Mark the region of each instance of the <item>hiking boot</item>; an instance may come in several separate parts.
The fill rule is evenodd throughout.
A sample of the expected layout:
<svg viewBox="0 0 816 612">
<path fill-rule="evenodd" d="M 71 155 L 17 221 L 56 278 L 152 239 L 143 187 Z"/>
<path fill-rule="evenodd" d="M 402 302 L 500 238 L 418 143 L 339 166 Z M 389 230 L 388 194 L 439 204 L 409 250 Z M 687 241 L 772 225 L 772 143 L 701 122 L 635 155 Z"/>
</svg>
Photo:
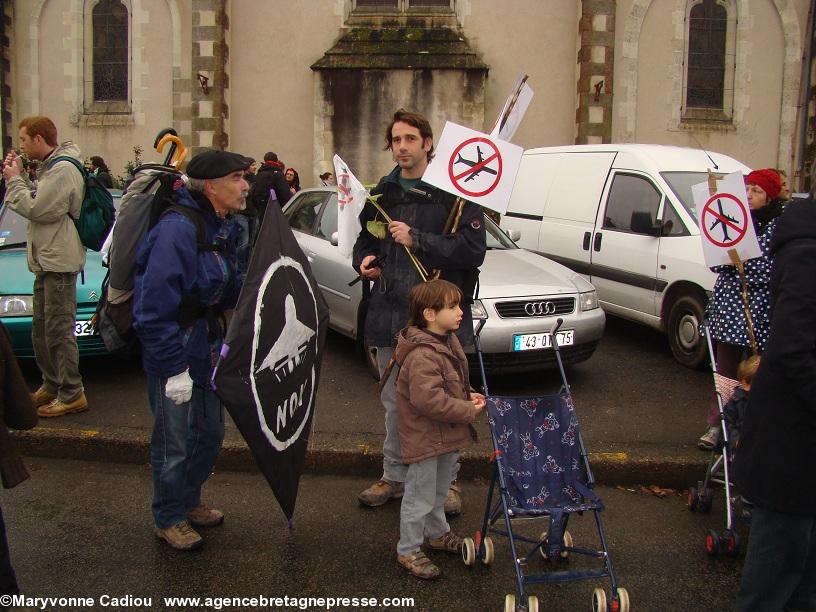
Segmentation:
<svg viewBox="0 0 816 612">
<path fill-rule="evenodd" d="M 361 493 L 358 497 L 359 502 L 363 505 L 370 507 L 377 507 L 383 505 L 391 498 L 397 499 L 402 497 L 404 493 L 404 483 L 393 483 L 386 480 L 380 480 Z"/>
<path fill-rule="evenodd" d="M 200 547 L 204 541 L 200 535 L 193 529 L 188 521 L 182 521 L 172 526 L 165 529 L 157 528 L 155 530 L 156 536 L 164 540 L 170 547 L 180 550 L 191 550 Z"/>
<path fill-rule="evenodd" d="M 196 527 L 214 527 L 222 524 L 224 520 L 224 514 L 222 511 L 208 507 L 207 505 L 202 503 L 201 505 L 191 510 L 187 513 L 187 517 L 190 523 Z"/>
<path fill-rule="evenodd" d="M 414 576 L 421 579 L 435 579 L 441 574 L 441 570 L 429 560 L 425 554 L 421 551 L 417 551 L 408 555 L 397 555 L 398 564 L 404 568 Z"/>
<path fill-rule="evenodd" d="M 439 550 L 456 554 L 460 554 L 463 546 L 463 538 L 455 534 L 451 531 L 449 531 L 439 538 L 425 538 L 424 543 L 425 547 L 434 550 Z"/>
<path fill-rule="evenodd" d="M 56 399 L 56 395 L 49 392 L 42 386 L 35 392 L 30 394 L 31 399 L 36 408 L 50 403 Z"/>
<path fill-rule="evenodd" d="M 87 409 L 88 403 L 83 391 L 78 398 L 70 402 L 66 403 L 56 399 L 47 404 L 38 407 L 37 412 L 40 417 L 55 417 L 67 414 L 81 412 Z"/>
<path fill-rule="evenodd" d="M 450 517 L 460 515 L 462 506 L 461 489 L 455 485 L 451 485 L 448 491 L 446 499 L 444 503 L 444 511 L 446 515 Z"/>
<path fill-rule="evenodd" d="M 709 451 L 713 450 L 719 442 L 720 437 L 719 426 L 712 426 L 698 439 L 698 447 L 700 450 Z"/>
</svg>

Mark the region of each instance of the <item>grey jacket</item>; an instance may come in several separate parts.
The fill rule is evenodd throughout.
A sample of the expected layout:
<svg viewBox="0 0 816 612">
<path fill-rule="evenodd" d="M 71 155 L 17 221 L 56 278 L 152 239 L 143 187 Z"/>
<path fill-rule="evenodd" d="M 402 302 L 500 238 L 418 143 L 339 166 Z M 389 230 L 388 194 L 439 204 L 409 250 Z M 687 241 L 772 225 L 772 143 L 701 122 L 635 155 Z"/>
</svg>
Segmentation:
<svg viewBox="0 0 816 612">
<path fill-rule="evenodd" d="M 84 267 L 86 254 L 73 220 L 79 217 L 82 200 L 84 196 L 84 178 L 69 161 L 62 161 L 49 168 L 49 162 L 60 155 L 80 159 L 80 149 L 69 141 L 59 145 L 39 166 L 36 192 L 26 176 L 14 177 L 8 181 L 4 204 L 29 221 L 27 229 L 27 252 L 29 269 L 33 272 L 78 272 Z"/>
</svg>

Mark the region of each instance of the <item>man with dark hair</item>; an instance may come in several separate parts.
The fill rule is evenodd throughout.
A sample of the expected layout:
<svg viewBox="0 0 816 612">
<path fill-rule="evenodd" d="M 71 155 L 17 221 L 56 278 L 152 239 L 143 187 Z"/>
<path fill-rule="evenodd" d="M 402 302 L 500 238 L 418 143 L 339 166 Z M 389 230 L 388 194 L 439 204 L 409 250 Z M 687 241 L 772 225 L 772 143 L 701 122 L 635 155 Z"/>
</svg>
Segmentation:
<svg viewBox="0 0 816 612">
<path fill-rule="evenodd" d="M 35 275 L 33 292 L 32 339 L 36 362 L 42 374 L 42 385 L 32 396 L 40 417 L 54 417 L 87 410 L 87 403 L 79 370 L 77 342 L 74 332 L 76 315 L 76 278 L 85 263 L 86 253 L 73 220 L 79 217 L 85 187 L 84 178 L 69 160 L 52 161 L 58 157 L 69 157 L 81 161 L 80 149 L 70 141 L 58 145 L 56 125 L 46 116 L 25 117 L 18 126 L 21 148 L 28 159 L 39 161 L 36 192 L 23 169 L 21 157 L 13 150 L 5 157 L 3 171 L 7 187 L 4 204 L 29 221 L 27 228 L 27 255 L 29 268 Z"/>
<path fill-rule="evenodd" d="M 284 164 L 279 161 L 276 153 L 269 151 L 264 156 L 264 164 L 258 171 L 247 201 L 247 208 L 252 207 L 257 211 L 259 228 L 261 225 L 268 201 L 273 197 L 282 208 L 290 198 L 292 194 L 283 173 L 285 168 Z"/>
<path fill-rule="evenodd" d="M 739 612 L 774 610 L 816 610 L 816 472 L 813 468 L 816 463 L 816 284 L 812 279 L 816 264 L 816 206 L 812 192 L 809 200 L 788 202 L 775 230 L 771 246 L 773 265 L 770 284 L 772 315 L 769 339 L 751 387 L 734 468 L 735 480 L 742 494 L 754 504 L 750 536 L 737 603 Z"/>
<path fill-rule="evenodd" d="M 365 323 L 365 338 L 369 346 L 376 347 L 380 375 L 385 372 L 393 354 L 395 336 L 408 322 L 408 292 L 423 279 L 408 254 L 412 253 L 432 276 L 437 269 L 440 277 L 456 284 L 462 292 L 463 320 L 456 334 L 465 348 L 473 343 L 471 304 L 479 267 L 485 258 L 486 242 L 482 208 L 472 203 L 466 203 L 445 192 L 425 183 L 421 179 L 433 155 L 433 134 L 428 120 L 420 113 L 399 109 L 388 126 L 386 150 L 390 150 L 397 165 L 390 174 L 382 178 L 372 194 L 382 194 L 378 202 L 391 218 L 384 240 L 368 232 L 368 221 L 382 221 L 382 215 L 370 204 L 366 205 L 360 216 L 362 230 L 354 246 L 353 267 L 360 274 L 374 283 Z M 383 449 L 383 477 L 359 495 L 359 502 L 367 506 L 380 506 L 390 499 L 402 497 L 407 467 L 402 461 L 398 432 L 395 387 L 396 372 L 392 370 L 380 394 L 385 410 L 386 436 Z M 453 515 L 462 511 L 459 489 L 452 484 L 445 506 L 446 513 Z M 459 465 L 458 460 L 454 464 L 451 482 L 455 480 Z M 383 264 L 379 267 L 371 265 L 377 256 Z"/>
<path fill-rule="evenodd" d="M 139 246 L 133 305 L 134 327 L 141 343 L 143 365 L 148 378 L 148 395 L 154 422 L 150 453 L 154 487 L 152 508 L 156 535 L 175 549 L 187 550 L 199 547 L 203 540 L 193 527 L 213 527 L 223 523 L 224 514 L 203 504 L 200 492 L 212 469 L 224 436 L 223 406 L 209 384 L 222 344 L 226 329 L 224 313 L 235 306 L 242 285 L 236 262 L 236 228 L 232 215 L 243 206 L 248 188 L 243 172 L 251 165 L 249 159 L 235 153 L 213 150 L 198 153 L 186 166 L 187 185 L 174 191 L 174 204 L 160 219 Z"/>
</svg>

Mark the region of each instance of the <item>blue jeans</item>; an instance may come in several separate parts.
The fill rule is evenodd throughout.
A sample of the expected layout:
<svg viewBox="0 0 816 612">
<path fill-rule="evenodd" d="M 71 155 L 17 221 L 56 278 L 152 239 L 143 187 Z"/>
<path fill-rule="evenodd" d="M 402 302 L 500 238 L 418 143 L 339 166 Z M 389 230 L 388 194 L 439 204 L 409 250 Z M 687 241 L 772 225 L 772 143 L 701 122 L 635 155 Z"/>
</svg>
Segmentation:
<svg viewBox="0 0 816 612">
<path fill-rule="evenodd" d="M 737 611 L 742 612 L 755 611 L 759 612 L 788 610 L 797 611 L 816 611 L 816 515 L 801 516 L 775 512 L 756 506 L 752 510 L 750 538 L 743 569 L 741 585 L 737 601 Z"/>
<path fill-rule="evenodd" d="M 148 375 L 148 394 L 154 421 L 150 450 L 154 489 L 152 508 L 155 525 L 163 529 L 186 520 L 187 512 L 201 505 L 201 489 L 211 472 L 224 437 L 223 409 L 220 400 L 214 392 L 194 385 L 191 401 L 178 405 L 164 395 L 166 379 Z"/>
</svg>

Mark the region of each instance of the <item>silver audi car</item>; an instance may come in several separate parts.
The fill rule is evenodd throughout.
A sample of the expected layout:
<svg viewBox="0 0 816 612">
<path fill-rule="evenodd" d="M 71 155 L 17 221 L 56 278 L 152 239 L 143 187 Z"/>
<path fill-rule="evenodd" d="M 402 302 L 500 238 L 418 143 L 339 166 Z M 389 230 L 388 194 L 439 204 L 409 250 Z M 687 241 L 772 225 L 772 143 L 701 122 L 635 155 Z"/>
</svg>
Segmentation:
<svg viewBox="0 0 816 612">
<path fill-rule="evenodd" d="M 487 254 L 480 271 L 478 295 L 472 307 L 475 327 L 479 319 L 486 319 L 479 336 L 486 367 L 492 371 L 529 371 L 553 364 L 554 356 L 550 332 L 559 316 L 564 321 L 557 338 L 564 363 L 576 363 L 590 358 L 602 337 L 606 317 L 599 305 L 594 287 L 579 275 L 559 264 L 519 247 L 490 218 L 485 217 L 487 236 Z M 337 248 L 337 195 L 333 187 L 300 190 L 287 204 L 283 212 L 309 261 L 317 281 L 330 308 L 330 327 L 347 336 L 356 339 L 371 368 L 375 368 L 370 351 L 362 339 L 366 309 L 361 281 L 349 286 L 355 275 L 348 260 L 339 254 Z"/>
</svg>

